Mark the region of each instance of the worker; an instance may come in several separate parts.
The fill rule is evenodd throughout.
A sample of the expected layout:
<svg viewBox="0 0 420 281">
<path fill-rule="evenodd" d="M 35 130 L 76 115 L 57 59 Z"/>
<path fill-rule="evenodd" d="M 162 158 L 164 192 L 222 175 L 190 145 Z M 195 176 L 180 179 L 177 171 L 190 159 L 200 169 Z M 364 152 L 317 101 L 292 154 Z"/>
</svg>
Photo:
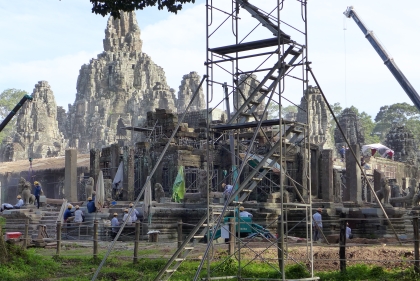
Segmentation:
<svg viewBox="0 0 420 281">
<path fill-rule="evenodd" d="M 116 213 L 114 213 L 111 222 L 112 229 L 111 230 L 111 237 L 114 239 L 116 236 L 119 230 L 119 226 L 120 224 L 117 217 L 118 217 L 118 214 Z"/>
<path fill-rule="evenodd" d="M 82 209 L 81 211 L 79 205 L 76 205 L 75 207 L 76 209 L 74 213 L 75 219 L 74 217 L 74 222 L 78 223 L 82 223 L 84 220 L 84 215 Z"/>
<path fill-rule="evenodd" d="M 247 217 L 252 218 L 253 216 L 252 214 L 246 211 L 245 210 L 243 206 L 242 205 L 239 209 L 240 213 L 239 214 L 240 217 Z"/>
<path fill-rule="evenodd" d="M 42 189 L 38 181 L 34 181 L 35 191 L 34 190 L 35 199 L 37 203 L 37 207 L 39 210 L 40 201 L 39 203 L 41 193 L 42 191 Z"/>
<path fill-rule="evenodd" d="M 67 210 L 64 212 L 63 217 L 64 222 L 70 222 L 74 220 L 73 213 L 71 210 L 73 207 L 70 203 L 69 205 L 68 203 Z"/>
<path fill-rule="evenodd" d="M 24 205 L 23 201 L 21 197 L 21 195 L 19 195 L 17 196 L 18 202 L 14 206 L 8 203 L 3 203 L 1 206 L 0 212 L 3 212 L 4 210 L 19 209 Z"/>
<path fill-rule="evenodd" d="M 87 206 L 88 213 L 92 213 L 96 212 L 95 199 L 96 193 L 94 190 L 92 193 L 92 197 L 88 197 L 88 201 Z"/>
<path fill-rule="evenodd" d="M 23 199 L 22 201 L 21 195 L 18 195 L 17 198 L 18 201 L 17 202 L 14 206 L 14 209 L 20 209 L 24 204 Z"/>
<path fill-rule="evenodd" d="M 2 211 L 6 210 L 14 209 L 14 206 L 8 203 L 3 203 L 1 206 L 0 212 L 4 212 Z"/>
<path fill-rule="evenodd" d="M 124 221 L 128 220 L 127 221 L 126 225 L 131 226 L 132 224 L 132 220 L 131 216 L 129 216 L 128 212 L 130 211 L 127 209 L 125 209 L 124 212 L 123 222 Z"/>
<path fill-rule="evenodd" d="M 222 187 L 224 190 L 223 194 L 225 199 L 228 199 L 230 196 L 233 190 L 233 186 L 225 183 L 222 183 Z"/>
<path fill-rule="evenodd" d="M 353 234 L 351 232 L 351 228 L 349 226 L 348 221 L 346 224 L 346 237 L 347 239 L 351 239 L 353 238 Z"/>
<path fill-rule="evenodd" d="M 313 239 L 314 241 L 318 241 L 320 237 L 320 233 L 322 230 L 322 217 L 321 212 L 322 214 L 322 208 L 318 208 L 316 213 L 313 216 L 313 233 L 314 231 Z"/>
<path fill-rule="evenodd" d="M 130 209 L 134 209 L 131 213 L 131 217 L 132 221 L 133 222 L 137 221 L 139 213 L 135 208 L 133 208 L 134 204 L 133 203 L 129 203 L 131 204 L 129 205 Z M 130 211 L 132 210 L 128 210 Z"/>
</svg>

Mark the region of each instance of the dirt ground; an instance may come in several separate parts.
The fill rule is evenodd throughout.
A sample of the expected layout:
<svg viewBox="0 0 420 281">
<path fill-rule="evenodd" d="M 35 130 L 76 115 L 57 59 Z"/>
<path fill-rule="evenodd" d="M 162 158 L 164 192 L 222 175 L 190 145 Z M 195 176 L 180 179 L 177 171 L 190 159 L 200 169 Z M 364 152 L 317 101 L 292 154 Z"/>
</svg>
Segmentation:
<svg viewBox="0 0 420 281">
<path fill-rule="evenodd" d="M 347 266 L 355 264 L 364 264 L 380 266 L 387 269 L 404 269 L 413 266 L 414 254 L 414 242 L 406 242 L 400 245 L 393 239 L 353 239 L 347 244 L 346 251 Z M 241 251 L 240 255 L 240 259 L 244 261 L 266 261 L 274 264 L 278 264 L 278 251 L 274 242 L 248 241 Z M 314 271 L 327 271 L 340 269 L 339 253 L 339 244 L 314 243 L 313 249 L 314 265 Z M 150 243 L 146 242 L 139 245 L 139 254 L 140 258 L 158 258 L 169 259 L 176 250 L 177 243 Z M 306 246 L 306 243 L 288 243 L 287 256 L 287 264 L 292 264 L 299 262 L 307 265 L 309 270 L 310 265 L 309 259 L 310 253 L 310 248 Z M 208 252 L 213 261 L 219 261 L 227 256 L 228 250 L 228 245 L 224 243 L 218 243 Z M 89 243 L 84 244 L 75 242 L 76 243 L 65 243 L 64 248 L 61 252 L 63 256 L 71 254 L 72 250 L 79 251 L 83 248 L 91 248 L 93 244 Z M 187 259 L 201 260 L 208 244 L 198 243 Z M 134 247 L 133 243 L 118 242 L 114 248 L 115 252 L 124 251 L 130 256 Z M 105 252 L 110 244 L 102 241 L 100 244 L 100 251 Z M 45 249 L 40 251 L 51 251 L 51 254 L 55 253 L 55 249 Z M 237 252 L 234 257 L 239 260 L 239 253 Z M 48 255 L 49 253 L 43 252 Z"/>
</svg>

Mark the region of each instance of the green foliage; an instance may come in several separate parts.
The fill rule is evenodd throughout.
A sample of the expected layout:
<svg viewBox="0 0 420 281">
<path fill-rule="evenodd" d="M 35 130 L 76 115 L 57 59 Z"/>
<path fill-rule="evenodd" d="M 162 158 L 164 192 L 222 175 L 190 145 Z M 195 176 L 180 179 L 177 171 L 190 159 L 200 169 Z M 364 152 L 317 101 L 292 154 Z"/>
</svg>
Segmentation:
<svg viewBox="0 0 420 281">
<path fill-rule="evenodd" d="M 267 112 L 268 114 L 268 119 L 278 119 L 279 117 L 280 105 L 274 102 L 271 102 L 268 106 Z M 287 114 L 292 113 L 297 113 L 298 111 L 298 110 L 297 106 L 291 105 L 290 105 L 282 108 L 282 116 L 283 118 L 287 118 Z"/>
<path fill-rule="evenodd" d="M 137 10 L 142 10 L 147 7 L 155 6 L 157 5 L 159 10 L 166 8 L 170 12 L 177 14 L 182 8 L 182 4 L 189 3 L 195 3 L 195 0 L 134 0 L 130 1 L 124 0 L 90 0 L 93 6 L 91 12 L 105 16 L 109 14 L 115 18 L 120 18 L 120 11 L 129 12 Z"/>
<path fill-rule="evenodd" d="M 0 122 L 7 116 L 22 98 L 23 97 L 27 94 L 29 94 L 25 91 L 16 89 L 5 89 L 0 95 Z M 12 119 L 9 123 L 3 130 L 0 134 L 0 144 L 4 138 L 5 137 L 9 135 L 11 131 L 14 126 L 14 120 Z"/>
<path fill-rule="evenodd" d="M 311 277 L 311 275 L 309 271 L 307 269 L 304 264 L 293 264 L 295 265 L 287 266 L 285 269 L 285 274 L 287 279 L 298 279 Z"/>
<path fill-rule="evenodd" d="M 379 111 L 375 118 L 376 123 L 372 133 L 379 135 L 382 141 L 384 139 L 386 134 L 394 123 L 405 126 L 414 133 L 415 139 L 419 139 L 420 135 L 420 114 L 418 110 L 415 106 L 410 105 L 406 103 L 399 103 L 388 106 L 382 106 Z"/>
</svg>

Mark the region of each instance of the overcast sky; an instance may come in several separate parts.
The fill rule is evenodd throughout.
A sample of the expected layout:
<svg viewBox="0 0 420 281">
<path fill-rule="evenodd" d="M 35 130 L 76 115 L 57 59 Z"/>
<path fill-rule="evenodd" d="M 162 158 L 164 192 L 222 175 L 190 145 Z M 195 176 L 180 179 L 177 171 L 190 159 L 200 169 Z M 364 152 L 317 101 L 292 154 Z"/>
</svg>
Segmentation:
<svg viewBox="0 0 420 281">
<path fill-rule="evenodd" d="M 343 107 L 354 106 L 374 117 L 381 106 L 402 102 L 412 103 L 353 21 L 344 17 L 343 12 L 348 5 L 353 5 L 370 30 L 373 30 L 414 87 L 420 90 L 420 83 L 417 72 L 420 61 L 418 32 L 420 28 L 418 17 L 420 10 L 420 1 L 407 0 L 403 6 L 399 1 L 368 0 L 319 0 L 308 1 L 309 45 L 309 58 L 316 76 L 330 103 L 340 102 Z M 57 103 L 67 109 L 67 104 L 74 102 L 76 91 L 76 83 L 80 67 L 103 51 L 102 42 L 107 19 L 91 13 L 91 5 L 89 0 L 15 0 L 0 2 L 0 12 L 2 16 L 0 22 L 1 37 L 0 52 L 0 91 L 10 88 L 22 89 L 32 93 L 35 84 L 42 79 L 49 82 L 55 95 Z M 183 11 L 177 15 L 151 8 L 137 12 L 144 52 L 150 55 L 154 62 L 164 68 L 169 86 L 177 90 L 183 75 L 195 70 L 202 76 L 205 72 L 205 1 L 201 0 L 185 6 Z M 298 103 L 302 95 L 299 89 L 287 93 L 288 98 Z M 258 4 L 271 6 L 277 1 L 259 0 Z M 284 18 L 299 18 L 299 14 L 284 14 Z M 294 4 L 295 0 L 285 0 L 285 6 Z"/>
</svg>

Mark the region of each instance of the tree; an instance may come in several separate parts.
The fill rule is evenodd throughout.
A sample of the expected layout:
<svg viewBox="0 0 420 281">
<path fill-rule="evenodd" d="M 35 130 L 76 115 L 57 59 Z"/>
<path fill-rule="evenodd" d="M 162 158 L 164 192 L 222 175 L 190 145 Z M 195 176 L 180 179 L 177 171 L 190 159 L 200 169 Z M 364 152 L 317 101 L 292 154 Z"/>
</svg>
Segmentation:
<svg viewBox="0 0 420 281">
<path fill-rule="evenodd" d="M 2 122 L 22 98 L 24 95 L 29 94 L 25 91 L 16 89 L 5 89 L 0 95 L 0 122 Z M 12 129 L 15 126 L 12 126 L 13 122 L 13 118 L 8 125 L 4 128 L 2 132 L 0 132 L 0 143 L 1 143 L 3 139 L 11 133 Z"/>
<path fill-rule="evenodd" d="M 129 0 L 131 1 L 123 0 L 90 0 L 93 6 L 91 12 L 105 16 L 109 14 L 115 18 L 120 18 L 120 11 L 129 12 L 137 10 L 142 10 L 147 7 L 154 6 L 157 4 L 159 11 L 166 7 L 168 11 L 177 14 L 182 8 L 182 4 L 189 3 L 195 3 L 195 0 Z"/>
<path fill-rule="evenodd" d="M 365 112 L 361 112 L 361 114 L 359 111 L 356 107 L 352 106 L 349 109 L 356 113 L 357 118 L 359 121 L 364 131 L 364 135 L 365 143 L 375 143 L 379 142 L 379 137 L 374 134 L 373 133 L 373 128 L 375 127 L 375 123 L 373 122 L 372 117 Z M 340 104 L 341 103 L 336 103 L 331 106 L 334 113 L 336 117 L 339 117 L 343 110 Z M 336 125 L 333 119 L 332 121 L 332 125 L 333 131 L 336 127 Z"/>
<path fill-rule="evenodd" d="M 279 113 L 280 107 L 277 103 L 272 101 L 269 105 L 267 111 L 268 115 L 268 119 L 278 119 L 279 117 Z M 282 116 L 283 118 L 287 118 L 287 115 L 290 113 L 297 113 L 298 111 L 297 106 L 291 105 L 289 105 L 282 108 Z"/>
<path fill-rule="evenodd" d="M 420 114 L 418 110 L 415 106 L 404 103 L 398 103 L 388 106 L 382 106 L 379 111 L 375 118 L 376 125 L 373 130 L 373 133 L 379 136 L 383 140 L 385 136 L 393 124 L 404 125 L 408 129 L 412 131 L 417 139 L 420 137 Z"/>
</svg>

